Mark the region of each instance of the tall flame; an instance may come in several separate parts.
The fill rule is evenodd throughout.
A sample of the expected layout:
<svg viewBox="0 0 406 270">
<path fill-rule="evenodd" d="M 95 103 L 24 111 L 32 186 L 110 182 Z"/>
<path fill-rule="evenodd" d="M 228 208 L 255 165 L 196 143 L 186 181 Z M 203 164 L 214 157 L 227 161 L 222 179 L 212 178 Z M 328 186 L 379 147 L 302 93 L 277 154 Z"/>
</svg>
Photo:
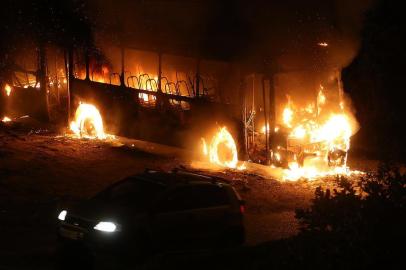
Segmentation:
<svg viewBox="0 0 406 270">
<path fill-rule="evenodd" d="M 356 122 L 351 113 L 345 110 L 344 101 L 340 98 L 335 106 L 333 103 L 326 106 L 327 98 L 324 92 L 324 87 L 320 85 L 316 102 L 312 103 L 301 109 L 295 110 L 289 96 L 282 115 L 282 121 L 285 127 L 289 129 L 288 138 L 287 153 L 294 152 L 293 160 L 288 161 L 288 168 L 284 172 L 284 179 L 291 180 L 296 180 L 300 178 L 305 178 L 312 179 L 328 175 L 347 174 L 355 173 L 346 166 L 347 156 L 347 152 L 350 147 L 350 137 L 356 132 Z M 273 154 L 277 161 L 281 161 L 281 147 Z M 313 108 L 318 109 L 315 113 Z"/>
<path fill-rule="evenodd" d="M 10 85 L 8 84 L 6 84 L 4 88 L 5 91 L 7 96 L 11 96 L 10 95 L 12 91 L 12 89 Z"/>
<path fill-rule="evenodd" d="M 75 120 L 71 122 L 70 127 L 71 131 L 73 131 L 77 136 L 85 138 L 89 138 L 93 139 L 96 138 L 101 139 L 105 139 L 106 137 L 104 130 L 102 118 L 97 108 L 93 105 L 89 104 L 81 103 L 78 107 L 75 114 Z"/>
<path fill-rule="evenodd" d="M 322 106 L 325 105 L 326 101 L 326 97 L 323 92 L 324 88 L 321 84 L 320 87 L 317 98 L 317 113 L 320 114 L 322 109 Z"/>
<path fill-rule="evenodd" d="M 291 107 L 291 100 L 289 95 L 287 95 L 288 102 L 286 107 L 284 108 L 283 113 L 283 123 L 288 127 L 292 127 L 293 113 L 293 111 Z"/>
</svg>

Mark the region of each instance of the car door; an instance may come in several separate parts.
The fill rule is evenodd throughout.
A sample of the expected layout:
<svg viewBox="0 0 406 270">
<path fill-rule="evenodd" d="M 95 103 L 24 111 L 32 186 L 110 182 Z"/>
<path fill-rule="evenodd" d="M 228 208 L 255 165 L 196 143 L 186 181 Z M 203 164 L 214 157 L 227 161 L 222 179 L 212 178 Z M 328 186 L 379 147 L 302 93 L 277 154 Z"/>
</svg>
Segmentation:
<svg viewBox="0 0 406 270">
<path fill-rule="evenodd" d="M 156 205 L 151 216 L 152 237 L 154 245 L 159 248 L 165 248 L 169 246 L 174 247 L 179 247 L 190 241 L 191 236 L 196 229 L 196 216 L 194 210 L 195 207 L 193 197 L 195 193 L 195 189 L 191 186 L 183 186 L 177 188 L 163 196 L 163 197 Z"/>
<path fill-rule="evenodd" d="M 156 242 L 165 242 L 168 244 L 179 246 L 188 245 L 186 246 L 200 245 L 202 242 L 224 230 L 224 220 L 229 207 L 227 204 L 227 196 L 226 191 L 219 186 L 208 184 L 196 184 L 198 185 L 186 186 L 176 189 L 161 201 L 153 218 L 154 235 L 157 237 Z"/>
<path fill-rule="evenodd" d="M 203 183 L 195 186 L 196 191 L 193 197 L 195 207 L 194 211 L 195 221 L 194 231 L 191 233 L 196 242 L 203 243 L 209 243 L 224 232 L 228 214 L 230 207 L 227 191 L 220 185 Z"/>
</svg>

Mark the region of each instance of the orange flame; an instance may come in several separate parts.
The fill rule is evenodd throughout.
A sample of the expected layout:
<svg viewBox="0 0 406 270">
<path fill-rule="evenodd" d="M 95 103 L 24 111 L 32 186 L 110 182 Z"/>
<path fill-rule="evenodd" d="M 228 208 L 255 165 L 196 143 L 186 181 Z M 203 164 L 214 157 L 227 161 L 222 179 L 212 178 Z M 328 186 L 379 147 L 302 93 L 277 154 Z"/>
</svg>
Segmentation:
<svg viewBox="0 0 406 270">
<path fill-rule="evenodd" d="M 210 145 L 207 145 L 203 137 L 202 139 L 203 153 L 206 157 L 208 154 L 209 161 L 214 164 L 224 167 L 242 169 L 244 169 L 243 165 L 240 167 L 238 167 L 238 159 L 237 148 L 234 140 L 232 136 L 229 132 L 226 127 L 222 127 L 213 137 L 211 141 Z"/>
<path fill-rule="evenodd" d="M 93 105 L 89 104 L 81 103 L 77 109 L 75 115 L 75 120 L 71 122 L 70 127 L 71 131 L 73 131 L 75 135 L 82 138 L 99 139 L 105 139 L 106 137 L 104 130 L 102 118 L 98 109 Z"/>
<path fill-rule="evenodd" d="M 7 122 L 11 122 L 12 120 L 8 117 L 6 116 L 5 115 L 1 121 L 5 123 Z"/>
<path fill-rule="evenodd" d="M 8 84 L 6 84 L 4 88 L 5 91 L 7 96 L 11 96 L 10 95 L 12 91 L 12 89 L 10 85 Z"/>
<path fill-rule="evenodd" d="M 288 102 L 286 106 L 283 111 L 283 123 L 288 127 L 292 127 L 293 115 L 293 111 L 291 103 L 291 100 L 289 95 L 287 95 L 287 98 Z"/>
<path fill-rule="evenodd" d="M 347 153 L 350 147 L 350 138 L 356 131 L 357 125 L 355 119 L 351 113 L 345 110 L 343 100 L 339 100 L 337 106 L 331 105 L 326 106 L 327 102 L 327 98 L 324 92 L 324 87 L 320 85 L 316 104 L 312 103 L 301 109 L 296 110 L 300 114 L 296 115 L 290 96 L 282 113 L 282 121 L 286 127 L 290 129 L 288 136 L 287 154 L 294 152 L 293 160 L 288 162 L 288 169 L 284 170 L 284 174 L 283 178 L 287 180 L 297 180 L 301 178 L 313 179 L 319 177 L 340 174 L 347 175 L 357 173 L 350 170 L 346 165 L 347 157 Z M 282 160 L 279 146 L 273 155 L 277 163 Z M 317 107 L 317 114 L 313 113 L 313 107 Z M 299 166 L 298 157 L 301 157 L 301 166 Z M 322 112 L 323 107 L 323 115 L 319 114 Z"/>
<path fill-rule="evenodd" d="M 347 166 L 343 166 L 322 170 L 317 166 L 310 166 L 300 167 L 297 162 L 293 162 L 289 164 L 289 169 L 284 170 L 283 177 L 284 180 L 292 181 L 296 181 L 300 179 L 305 179 L 312 180 L 318 178 L 330 176 L 341 175 L 349 176 L 354 175 L 360 175 L 365 173 L 355 170 L 350 170 Z"/>
</svg>

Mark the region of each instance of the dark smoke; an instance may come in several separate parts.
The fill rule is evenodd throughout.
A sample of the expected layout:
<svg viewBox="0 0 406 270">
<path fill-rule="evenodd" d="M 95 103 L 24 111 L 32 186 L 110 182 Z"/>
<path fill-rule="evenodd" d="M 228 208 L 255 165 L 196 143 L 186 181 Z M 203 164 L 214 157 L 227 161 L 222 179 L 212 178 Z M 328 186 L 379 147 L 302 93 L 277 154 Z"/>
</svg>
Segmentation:
<svg viewBox="0 0 406 270">
<path fill-rule="evenodd" d="M 359 32 L 362 28 L 363 15 L 370 5 L 372 0 L 352 1 L 347 0 L 343 1 L 334 0 L 324 1 L 301 1 L 295 0 L 282 1 L 205 1 L 201 0 L 187 1 L 127 1 L 89 0 L 92 20 L 95 24 L 96 32 L 110 41 L 140 48 L 146 48 L 218 59 L 244 61 L 251 63 L 257 68 L 262 68 L 262 63 L 264 58 L 276 59 L 286 55 L 295 55 L 295 67 L 302 65 L 319 65 L 317 42 L 328 41 L 331 45 L 328 50 L 327 60 L 340 67 L 349 64 L 350 60 L 354 57 L 359 46 Z"/>
</svg>

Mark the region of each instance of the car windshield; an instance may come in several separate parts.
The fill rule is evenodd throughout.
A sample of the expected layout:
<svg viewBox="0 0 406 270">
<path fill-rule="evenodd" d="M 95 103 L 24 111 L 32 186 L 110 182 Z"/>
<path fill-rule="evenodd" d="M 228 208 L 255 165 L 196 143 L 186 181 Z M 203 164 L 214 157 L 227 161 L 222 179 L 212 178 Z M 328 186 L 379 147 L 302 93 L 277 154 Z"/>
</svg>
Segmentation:
<svg viewBox="0 0 406 270">
<path fill-rule="evenodd" d="M 216 207 L 220 206 L 227 205 L 229 202 L 226 190 L 220 186 L 214 185 L 201 185 L 187 186 L 179 188 L 173 192 L 164 200 L 159 205 L 157 210 L 160 212 L 183 211 L 187 210 L 205 208 Z"/>
<path fill-rule="evenodd" d="M 146 210 L 146 209 L 150 203 L 158 194 L 165 189 L 161 185 L 146 181 L 135 179 L 129 179 L 121 182 L 109 188 L 95 197 L 109 203 L 116 205 L 124 206 L 128 206 L 136 210 Z"/>
</svg>

